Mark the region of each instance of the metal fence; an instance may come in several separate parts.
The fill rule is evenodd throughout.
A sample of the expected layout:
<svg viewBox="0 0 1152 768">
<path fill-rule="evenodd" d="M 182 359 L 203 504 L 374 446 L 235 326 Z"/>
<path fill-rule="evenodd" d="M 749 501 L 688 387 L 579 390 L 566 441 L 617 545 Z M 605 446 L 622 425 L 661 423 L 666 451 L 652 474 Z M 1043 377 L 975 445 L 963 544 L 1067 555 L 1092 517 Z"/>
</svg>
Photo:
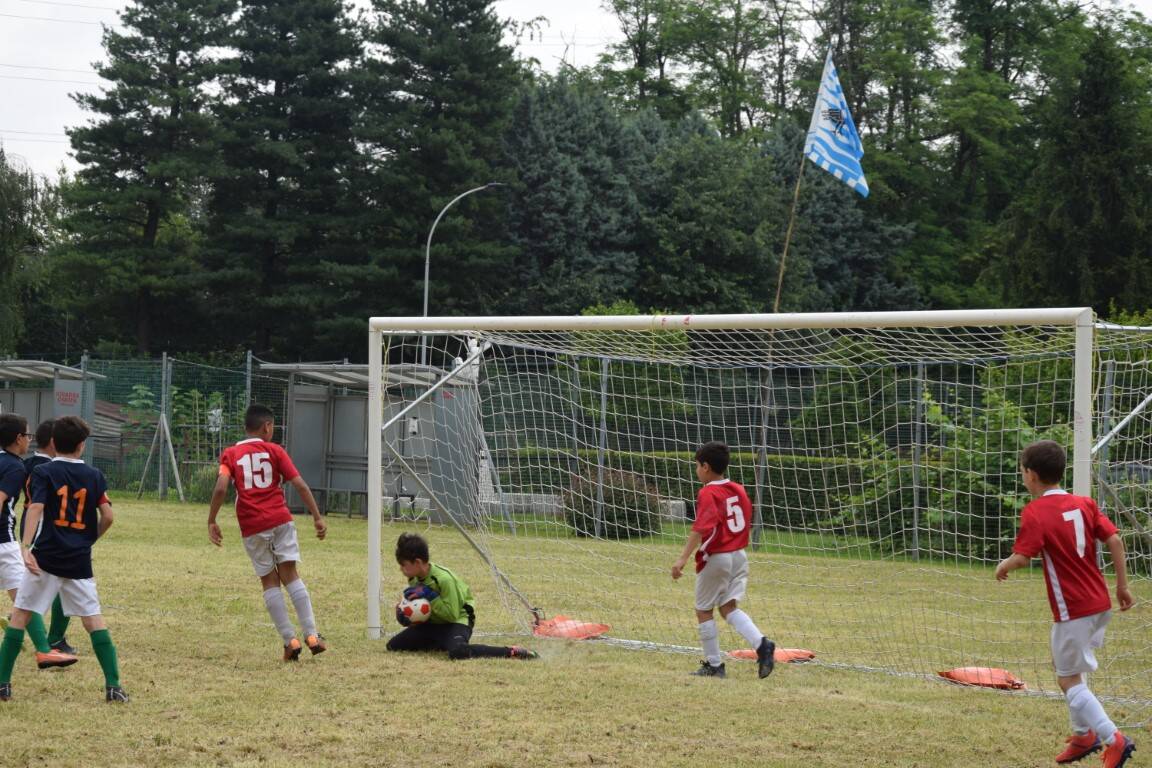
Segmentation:
<svg viewBox="0 0 1152 768">
<path fill-rule="evenodd" d="M 235 368 L 206 365 L 164 356 L 157 360 L 84 360 L 83 368 L 104 377 L 96 381 L 93 432 L 88 459 L 104 472 L 112 489 L 137 493 L 156 493 L 162 498 L 178 494 L 191 501 L 208 501 L 215 481 L 219 455 L 224 447 L 244 437 L 243 414 L 249 403 L 257 402 L 269 406 L 277 415 L 277 441 L 282 443 L 287 422 L 288 379 L 256 372 L 254 359 L 250 354 Z"/>
</svg>

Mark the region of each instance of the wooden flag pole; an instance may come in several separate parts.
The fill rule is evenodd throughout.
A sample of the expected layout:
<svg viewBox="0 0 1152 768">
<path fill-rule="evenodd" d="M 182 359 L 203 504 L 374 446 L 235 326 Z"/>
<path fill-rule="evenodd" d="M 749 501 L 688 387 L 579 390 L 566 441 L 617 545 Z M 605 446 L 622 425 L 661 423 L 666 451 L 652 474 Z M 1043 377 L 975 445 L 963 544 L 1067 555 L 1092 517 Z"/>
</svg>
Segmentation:
<svg viewBox="0 0 1152 768">
<path fill-rule="evenodd" d="M 798 201 L 805 164 L 806 157 L 802 150 L 799 171 L 795 187 L 788 226 L 780 264 L 778 272 L 778 278 L 775 297 L 772 312 L 778 314 L 787 257 L 794 226 Z"/>
</svg>

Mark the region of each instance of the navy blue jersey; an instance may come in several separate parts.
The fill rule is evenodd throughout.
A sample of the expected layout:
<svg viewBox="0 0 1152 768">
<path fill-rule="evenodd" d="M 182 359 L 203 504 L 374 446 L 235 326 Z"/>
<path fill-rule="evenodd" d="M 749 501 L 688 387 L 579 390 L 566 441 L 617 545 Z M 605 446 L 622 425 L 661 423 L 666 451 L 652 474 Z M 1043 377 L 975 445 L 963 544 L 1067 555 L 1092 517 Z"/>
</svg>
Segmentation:
<svg viewBox="0 0 1152 768">
<path fill-rule="evenodd" d="M 59 457 L 33 469 L 30 486 L 32 504 L 44 504 L 43 515 L 31 548 L 41 569 L 48 573 L 65 578 L 84 579 L 92 577 L 91 548 L 99 534 L 99 505 L 108 503 L 106 480 L 100 471 L 85 464 L 82 460 Z"/>
<path fill-rule="evenodd" d="M 51 461 L 52 457 L 42 453 L 37 452 L 32 456 L 25 459 L 23 461 L 27 474 L 27 478 L 25 482 L 25 487 L 23 509 L 19 526 L 19 535 L 22 541 L 24 530 L 27 510 L 31 502 L 31 494 L 30 490 L 31 474 L 35 467 Z"/>
<path fill-rule="evenodd" d="M 0 510 L 0 544 L 17 542 L 15 524 L 16 518 L 17 500 L 24 488 L 27 475 L 22 458 L 0 449 L 0 492 L 4 493 L 6 498 Z"/>
</svg>

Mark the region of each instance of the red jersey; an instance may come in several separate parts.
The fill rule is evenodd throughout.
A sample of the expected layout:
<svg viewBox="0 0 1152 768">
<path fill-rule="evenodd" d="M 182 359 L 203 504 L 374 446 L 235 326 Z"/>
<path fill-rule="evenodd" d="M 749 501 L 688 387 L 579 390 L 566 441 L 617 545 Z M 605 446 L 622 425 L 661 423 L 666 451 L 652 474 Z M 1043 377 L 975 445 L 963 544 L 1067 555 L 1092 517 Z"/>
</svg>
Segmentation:
<svg viewBox="0 0 1152 768">
<path fill-rule="evenodd" d="M 1022 512 L 1020 526 L 1013 549 L 1014 553 L 1030 558 L 1042 555 L 1048 595 L 1055 622 L 1062 622 L 1111 610 L 1111 603 L 1106 582 L 1096 562 L 1096 540 L 1104 541 L 1117 532 L 1117 528 L 1100 510 L 1091 498 L 1069 494 L 1061 490 L 1051 490 L 1029 503 Z"/>
<path fill-rule="evenodd" d="M 697 574 L 701 571 L 710 555 L 725 552 L 737 551 L 748 547 L 752 507 L 744 488 L 740 484 L 728 479 L 711 481 L 698 492 L 696 504 L 696 518 L 691 530 L 701 533 L 703 541 L 695 554 Z"/>
<path fill-rule="evenodd" d="M 220 459 L 219 474 L 230 477 L 237 490 L 236 512 L 242 535 L 247 537 L 293 520 L 280 485 L 284 482 L 291 481 L 300 474 L 282 446 L 255 438 L 247 438 L 224 450 Z"/>
</svg>

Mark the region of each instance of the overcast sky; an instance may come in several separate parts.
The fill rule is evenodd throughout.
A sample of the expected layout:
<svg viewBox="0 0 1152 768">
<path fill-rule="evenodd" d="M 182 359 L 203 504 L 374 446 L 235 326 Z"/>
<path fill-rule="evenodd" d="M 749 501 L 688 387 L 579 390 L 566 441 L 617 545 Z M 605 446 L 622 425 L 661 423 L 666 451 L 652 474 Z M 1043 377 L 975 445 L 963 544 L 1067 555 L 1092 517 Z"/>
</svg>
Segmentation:
<svg viewBox="0 0 1152 768">
<path fill-rule="evenodd" d="M 74 171 L 75 164 L 68 156 L 69 146 L 64 127 L 83 124 L 87 117 L 68 97 L 69 92 L 92 90 L 101 82 L 92 69 L 92 64 L 102 59 L 101 24 L 116 24 L 116 11 L 126 5 L 115 0 L 0 0 L 0 139 L 9 158 L 20 158 L 35 172 L 53 175 L 62 164 Z M 539 59 L 546 69 L 554 70 L 561 60 L 580 66 L 594 62 L 599 52 L 619 35 L 613 18 L 601 9 L 601 0 L 497 0 L 495 5 L 501 16 L 521 21 L 544 15 L 550 21 L 537 39 L 522 41 L 521 54 Z M 1152 17 L 1152 0 L 1128 0 L 1128 4 Z"/>
</svg>

